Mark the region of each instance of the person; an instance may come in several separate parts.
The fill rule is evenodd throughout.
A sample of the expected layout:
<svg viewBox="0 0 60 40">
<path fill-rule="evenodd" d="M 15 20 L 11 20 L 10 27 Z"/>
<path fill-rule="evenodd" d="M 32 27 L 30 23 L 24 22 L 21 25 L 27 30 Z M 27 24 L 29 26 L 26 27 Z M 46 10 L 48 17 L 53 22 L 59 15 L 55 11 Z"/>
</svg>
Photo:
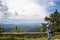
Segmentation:
<svg viewBox="0 0 60 40">
<path fill-rule="evenodd" d="M 52 40 L 52 30 L 51 21 L 48 21 L 48 23 L 46 27 L 46 31 L 48 38 L 48 40 Z"/>
</svg>

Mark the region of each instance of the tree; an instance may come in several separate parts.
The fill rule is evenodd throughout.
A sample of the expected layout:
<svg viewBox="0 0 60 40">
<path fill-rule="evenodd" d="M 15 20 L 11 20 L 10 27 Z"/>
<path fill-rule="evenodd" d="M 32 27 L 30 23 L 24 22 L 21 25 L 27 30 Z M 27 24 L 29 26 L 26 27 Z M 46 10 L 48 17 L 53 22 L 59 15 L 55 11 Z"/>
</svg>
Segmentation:
<svg viewBox="0 0 60 40">
<path fill-rule="evenodd" d="M 52 27 L 53 31 L 58 32 L 60 32 L 60 14 L 56 9 L 55 12 L 52 13 L 48 16 L 50 17 L 46 17 L 44 18 L 46 22 L 47 21 L 50 20 L 52 23 Z M 42 27 L 38 28 L 38 31 L 42 32 L 40 31 L 44 32 L 46 29 L 46 24 L 42 24 Z"/>
<path fill-rule="evenodd" d="M 3 32 L 4 32 L 4 28 L 0 25 L 0 33 Z"/>
<path fill-rule="evenodd" d="M 48 16 L 51 16 L 49 17 L 45 17 L 45 21 L 46 21 L 50 20 L 53 24 L 60 25 L 60 14 L 56 9 L 55 12 Z"/>
<path fill-rule="evenodd" d="M 55 12 L 50 14 L 49 17 L 45 17 L 45 21 L 46 21 L 50 20 L 52 23 L 52 27 L 54 31 L 56 31 L 60 30 L 60 14 L 56 9 Z"/>
<path fill-rule="evenodd" d="M 12 31 L 13 32 L 22 32 L 22 30 L 16 26 Z"/>
</svg>

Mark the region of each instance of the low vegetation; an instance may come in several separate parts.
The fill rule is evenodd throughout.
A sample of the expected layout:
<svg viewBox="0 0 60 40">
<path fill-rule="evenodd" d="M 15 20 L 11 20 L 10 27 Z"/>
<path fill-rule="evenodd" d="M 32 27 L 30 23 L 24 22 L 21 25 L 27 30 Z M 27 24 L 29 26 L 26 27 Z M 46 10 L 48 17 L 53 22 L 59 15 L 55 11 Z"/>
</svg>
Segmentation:
<svg viewBox="0 0 60 40">
<path fill-rule="evenodd" d="M 47 40 L 47 37 L 42 37 L 36 38 L 32 37 L 28 38 L 29 37 L 25 37 L 13 36 L 0 36 L 0 40 Z M 52 37 L 53 40 L 60 39 L 60 35 L 56 35 Z"/>
</svg>

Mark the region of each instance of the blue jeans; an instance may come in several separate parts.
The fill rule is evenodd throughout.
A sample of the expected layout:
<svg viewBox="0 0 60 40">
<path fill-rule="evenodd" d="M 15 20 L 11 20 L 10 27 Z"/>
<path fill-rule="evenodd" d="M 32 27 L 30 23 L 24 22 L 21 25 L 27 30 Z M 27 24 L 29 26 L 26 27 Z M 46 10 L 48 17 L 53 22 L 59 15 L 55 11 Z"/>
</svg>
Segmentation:
<svg viewBox="0 0 60 40">
<path fill-rule="evenodd" d="M 48 40 L 52 40 L 52 33 L 47 33 L 48 37 Z"/>
</svg>

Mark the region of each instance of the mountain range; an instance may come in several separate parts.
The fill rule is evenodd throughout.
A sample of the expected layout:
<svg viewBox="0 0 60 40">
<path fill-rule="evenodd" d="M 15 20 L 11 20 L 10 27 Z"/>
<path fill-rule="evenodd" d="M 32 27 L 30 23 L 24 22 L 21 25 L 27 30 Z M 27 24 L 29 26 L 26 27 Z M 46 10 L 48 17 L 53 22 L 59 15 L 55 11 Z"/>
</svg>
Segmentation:
<svg viewBox="0 0 60 40">
<path fill-rule="evenodd" d="M 16 27 L 16 26 L 21 29 L 25 32 L 35 32 L 37 27 L 38 28 L 43 24 L 39 23 L 24 23 L 22 24 L 0 24 L 5 30 L 5 32 L 9 32 L 13 30 L 12 29 Z"/>
</svg>

